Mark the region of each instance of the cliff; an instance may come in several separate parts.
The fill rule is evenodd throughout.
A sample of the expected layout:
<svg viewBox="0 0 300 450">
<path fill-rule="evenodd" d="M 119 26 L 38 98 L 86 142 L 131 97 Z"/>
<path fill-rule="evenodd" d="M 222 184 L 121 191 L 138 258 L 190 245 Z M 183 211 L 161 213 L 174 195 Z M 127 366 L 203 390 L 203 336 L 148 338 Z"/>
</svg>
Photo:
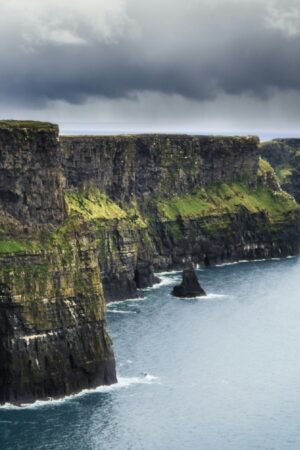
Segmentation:
<svg viewBox="0 0 300 450">
<path fill-rule="evenodd" d="M 191 192 L 195 187 L 230 181 L 234 179 L 244 179 L 248 185 L 255 186 L 258 163 L 258 139 L 254 137 L 249 138 L 172 135 L 135 135 L 137 136 L 87 137 L 61 137 L 61 143 L 63 156 L 62 164 L 69 188 L 96 187 L 118 203 L 127 204 L 134 199 L 143 200 L 154 194 L 169 196 L 172 192 L 177 195 L 182 195 Z"/>
<path fill-rule="evenodd" d="M 297 254 L 299 250 L 299 206 L 292 197 L 282 190 L 271 166 L 259 157 L 260 151 L 258 138 L 147 135 L 135 136 L 95 137 L 61 137 L 62 165 L 66 180 L 66 199 L 69 212 L 81 216 L 97 225 L 99 241 L 98 256 L 106 298 L 112 301 L 137 295 L 137 288 L 150 286 L 155 280 L 152 272 L 182 267 L 187 259 L 191 259 L 195 264 L 206 265 L 246 259 L 270 258 Z"/>
<path fill-rule="evenodd" d="M 102 384 L 110 384 L 116 381 L 114 358 L 110 340 L 105 329 L 105 306 L 94 237 L 82 220 L 67 217 L 64 195 L 64 181 L 60 163 L 57 127 L 50 124 L 22 122 L 0 122 L 0 200 L 1 204 L 0 273 L 0 403 L 10 402 L 18 404 L 51 397 L 59 397 Z"/>
<path fill-rule="evenodd" d="M 285 190 L 295 197 L 298 202 L 300 202 L 300 139 L 276 139 L 272 141 L 261 143 L 261 150 L 263 157 L 271 163 L 274 168 L 284 190 Z"/>
<path fill-rule="evenodd" d="M 63 188 L 63 178 L 60 165 L 58 135 L 58 127 L 52 124 L 36 122 L 18 122 L 12 121 L 8 122 L 2 121 L 0 125 L 0 203 L 2 212 L 20 221 L 25 227 L 38 228 L 49 225 L 57 226 L 66 218 Z"/>
<path fill-rule="evenodd" d="M 102 384 L 110 384 L 116 381 L 114 354 L 105 324 L 105 300 L 112 301 L 141 295 L 138 290 L 156 283 L 155 271 L 182 267 L 188 261 L 205 265 L 248 259 L 270 258 L 299 254 L 299 206 L 295 199 L 281 188 L 280 180 L 269 163 L 260 157 L 258 138 L 149 135 L 104 137 L 59 137 L 56 125 L 36 122 L 0 122 L 0 403 L 11 402 L 17 404 L 50 397 L 58 397 Z"/>
</svg>

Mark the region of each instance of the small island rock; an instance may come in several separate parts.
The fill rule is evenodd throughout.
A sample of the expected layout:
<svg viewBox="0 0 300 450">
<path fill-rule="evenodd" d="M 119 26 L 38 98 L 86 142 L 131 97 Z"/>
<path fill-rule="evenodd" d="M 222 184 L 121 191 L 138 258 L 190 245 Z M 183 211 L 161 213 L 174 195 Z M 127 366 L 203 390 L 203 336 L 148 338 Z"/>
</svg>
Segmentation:
<svg viewBox="0 0 300 450">
<path fill-rule="evenodd" d="M 172 295 L 178 297 L 193 297 L 206 296 L 206 293 L 200 285 L 195 271 L 192 263 L 188 263 L 183 271 L 182 278 L 182 283 L 179 285 L 174 287 L 173 292 L 172 290 Z"/>
</svg>

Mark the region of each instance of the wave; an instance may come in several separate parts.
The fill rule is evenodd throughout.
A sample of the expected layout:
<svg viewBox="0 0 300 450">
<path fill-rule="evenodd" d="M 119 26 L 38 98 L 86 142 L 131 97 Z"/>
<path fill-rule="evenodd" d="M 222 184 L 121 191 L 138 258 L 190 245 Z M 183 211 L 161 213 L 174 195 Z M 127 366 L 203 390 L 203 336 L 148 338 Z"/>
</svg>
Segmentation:
<svg viewBox="0 0 300 450">
<path fill-rule="evenodd" d="M 139 297 L 131 299 L 125 300 L 125 302 L 129 303 L 133 302 L 133 303 L 135 302 L 139 302 L 144 301 L 148 298 L 145 296 L 141 297 Z"/>
<path fill-rule="evenodd" d="M 205 301 L 210 300 L 218 300 L 223 299 L 228 297 L 229 296 L 224 294 L 210 293 L 205 296 L 187 297 L 177 297 L 178 299 L 194 301 L 193 300 Z M 174 298 L 173 295 L 172 298 Z"/>
<path fill-rule="evenodd" d="M 255 262 L 255 260 L 241 260 L 239 261 L 231 262 L 219 264 L 217 264 L 214 266 L 211 267 L 224 267 L 234 265 L 246 263 L 253 262 Z M 257 260 L 260 261 L 264 261 L 262 260 Z"/>
<path fill-rule="evenodd" d="M 227 298 L 229 296 L 225 294 L 209 293 L 211 294 L 207 294 L 207 296 L 203 297 L 198 297 L 198 298 L 210 300 L 219 299 Z"/>
<path fill-rule="evenodd" d="M 159 378 L 155 376 L 146 373 L 141 376 L 137 377 L 118 377 L 118 382 L 112 385 L 108 386 L 100 386 L 93 389 L 85 389 L 80 392 L 76 394 L 70 395 L 60 399 L 54 399 L 50 398 L 46 400 L 39 400 L 29 404 L 22 404 L 18 406 L 8 403 L 0 406 L 0 410 L 15 410 L 34 409 L 44 407 L 55 406 L 60 405 L 66 402 L 76 399 L 95 393 L 106 393 L 122 389 L 126 389 L 134 385 L 145 384 L 149 384 L 160 383 Z"/>
<path fill-rule="evenodd" d="M 179 277 L 174 277 L 160 276 L 160 282 L 155 284 L 151 287 L 145 288 L 144 291 L 149 291 L 154 289 L 158 289 L 164 286 L 167 286 L 172 285 L 176 282 L 178 281 Z M 174 275 L 175 273 L 173 274 L 169 273 L 169 275 Z M 176 274 L 179 274 L 177 271 Z"/>
<path fill-rule="evenodd" d="M 182 273 L 182 270 L 172 270 L 174 271 L 169 271 L 159 272 L 155 273 L 155 276 L 160 277 L 166 275 L 176 275 Z"/>
<path fill-rule="evenodd" d="M 135 311 L 128 311 L 115 309 L 111 309 L 106 312 L 108 313 L 123 314 L 137 314 L 137 312 Z"/>
<path fill-rule="evenodd" d="M 235 265 L 239 264 L 252 263 L 256 263 L 270 261 L 283 261 L 287 259 L 294 259 L 298 257 L 296 256 L 289 256 L 285 257 L 279 258 L 280 257 L 256 259 L 248 260 L 241 260 L 233 262 L 224 263 L 213 266 L 211 267 L 221 267 Z"/>
<path fill-rule="evenodd" d="M 109 302 L 107 305 L 107 309 L 108 309 L 115 305 L 127 303 L 126 304 L 133 302 L 139 302 L 144 301 L 147 297 L 145 296 L 143 297 L 131 298 L 122 300 Z"/>
</svg>

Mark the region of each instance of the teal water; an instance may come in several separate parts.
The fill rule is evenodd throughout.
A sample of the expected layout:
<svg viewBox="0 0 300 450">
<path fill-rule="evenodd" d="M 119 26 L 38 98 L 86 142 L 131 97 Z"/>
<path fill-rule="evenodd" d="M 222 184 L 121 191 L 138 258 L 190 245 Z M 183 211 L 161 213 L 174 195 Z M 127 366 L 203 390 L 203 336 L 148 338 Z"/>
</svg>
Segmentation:
<svg viewBox="0 0 300 450">
<path fill-rule="evenodd" d="M 187 449 L 216 450 L 300 450 L 300 259 L 237 264 L 197 271 L 203 285 L 209 294 L 206 300 L 183 300 L 172 298 L 169 293 L 172 287 L 180 278 L 178 273 L 164 274 L 161 285 L 145 291 L 145 298 L 140 301 L 128 301 L 110 305 L 108 311 L 109 330 L 113 340 L 118 365 L 119 385 L 94 391 L 71 399 L 18 409 L 7 407 L 0 409 L 0 450 L 72 449 L 135 450 L 178 450 Z"/>
</svg>

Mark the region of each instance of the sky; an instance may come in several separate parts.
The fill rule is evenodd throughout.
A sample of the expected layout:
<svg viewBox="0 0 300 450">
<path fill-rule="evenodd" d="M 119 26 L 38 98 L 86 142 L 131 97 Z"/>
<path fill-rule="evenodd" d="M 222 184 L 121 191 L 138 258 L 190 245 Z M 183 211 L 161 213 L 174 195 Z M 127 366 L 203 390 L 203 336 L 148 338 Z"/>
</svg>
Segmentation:
<svg viewBox="0 0 300 450">
<path fill-rule="evenodd" d="M 262 138 L 272 136 L 300 136 L 300 0 L 19 0 L 0 0 L 0 118 L 47 120 L 58 123 L 63 133 L 84 133 L 162 132 L 212 134 L 259 134 Z"/>
</svg>

